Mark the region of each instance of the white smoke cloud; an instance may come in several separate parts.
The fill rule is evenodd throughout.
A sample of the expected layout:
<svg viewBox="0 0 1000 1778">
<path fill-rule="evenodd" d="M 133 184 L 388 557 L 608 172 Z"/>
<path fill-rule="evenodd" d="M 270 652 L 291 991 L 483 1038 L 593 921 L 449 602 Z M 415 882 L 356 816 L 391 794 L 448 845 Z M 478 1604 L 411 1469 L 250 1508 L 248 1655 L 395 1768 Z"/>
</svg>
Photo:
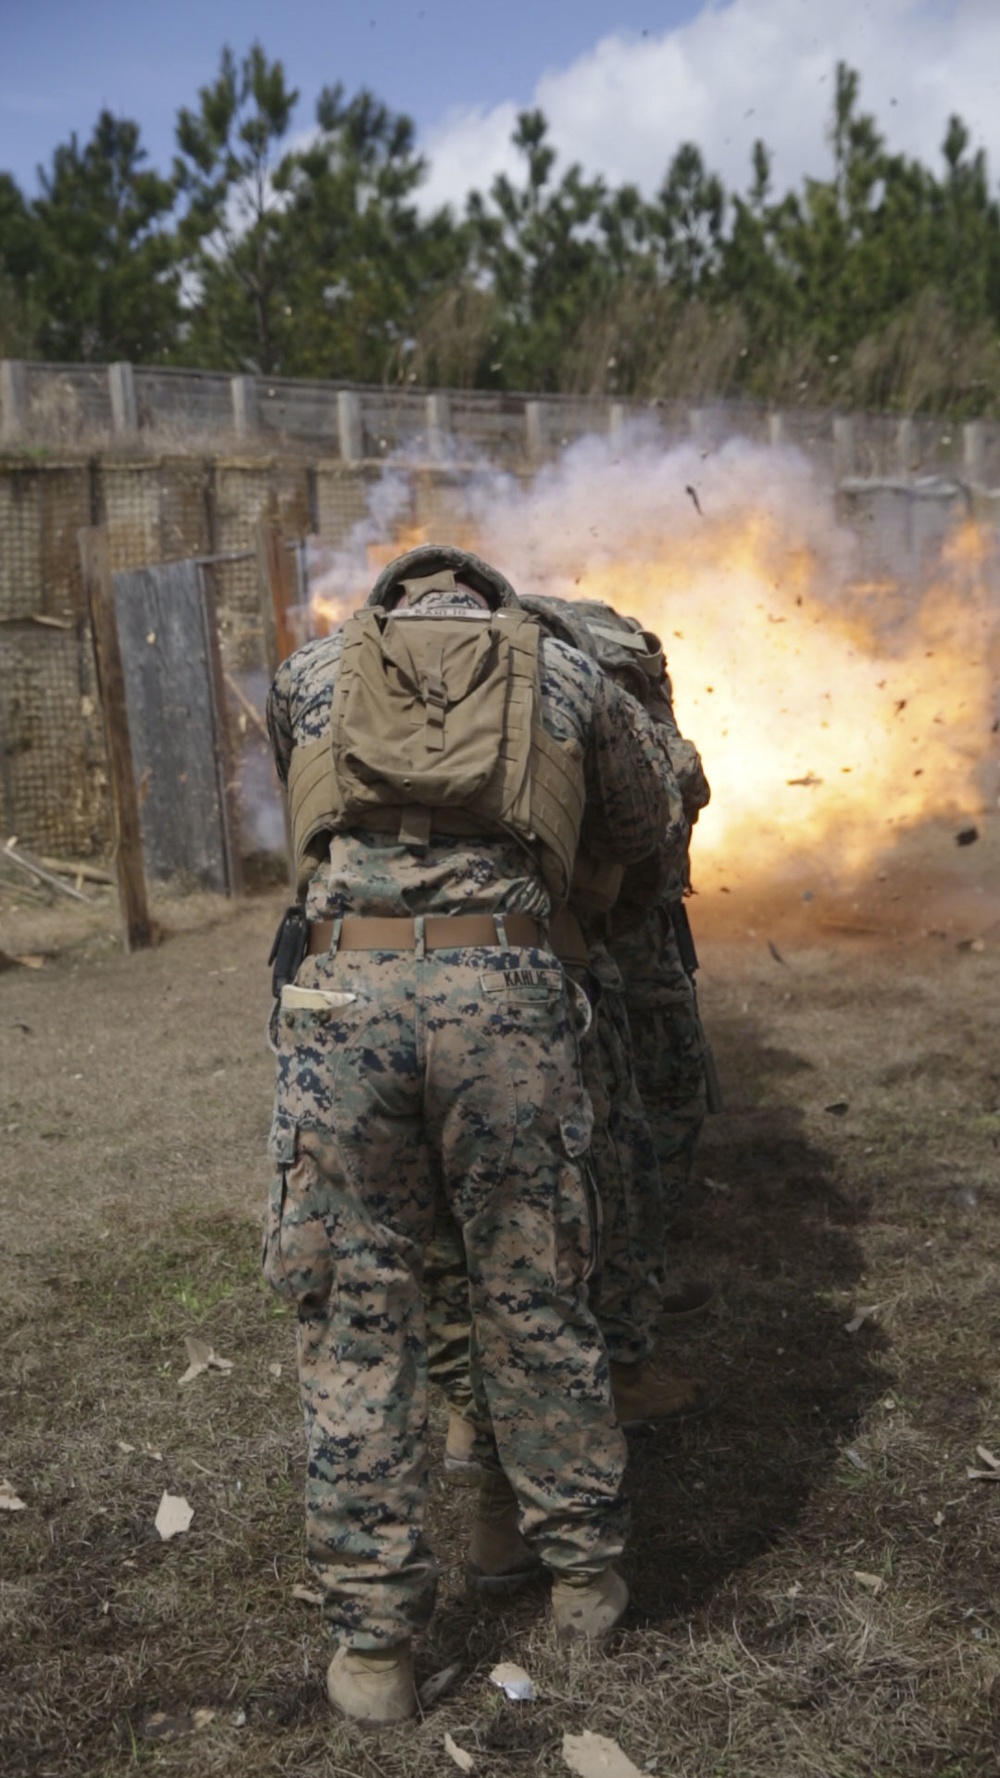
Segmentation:
<svg viewBox="0 0 1000 1778">
<path fill-rule="evenodd" d="M 660 34 L 607 36 L 565 69 L 547 72 L 537 83 L 531 102 L 544 110 L 564 165 L 576 161 L 614 185 L 632 180 L 649 195 L 656 189 L 679 142 L 693 139 L 732 191 L 747 188 L 753 141 L 760 136 L 774 153 L 775 183 L 779 191 L 830 171 L 828 130 L 835 63 L 842 59 L 862 74 L 861 106 L 874 114 L 891 146 L 936 167 L 949 114 L 960 113 L 996 169 L 1000 165 L 1000 8 L 993 0 L 842 0 L 834 7 L 812 0 L 730 0 L 726 5 L 706 4 L 693 21 Z M 429 208 L 448 201 L 461 208 L 470 188 L 486 189 L 497 171 L 517 172 L 517 158 L 508 142 L 518 108 L 511 102 L 487 110 L 469 108 L 453 112 L 428 133 L 422 145 L 432 165 L 421 202 Z"/>
<path fill-rule="evenodd" d="M 989 638 L 995 634 L 996 549 L 983 534 L 963 525 L 964 509 L 942 488 L 939 546 L 920 585 L 911 554 L 896 562 L 895 579 L 870 580 L 858 536 L 836 516 L 832 486 L 800 452 L 734 438 L 707 454 L 691 441 L 669 447 L 656 427 L 638 422 L 616 436 L 590 436 L 571 445 L 529 483 L 481 464 L 436 499 L 433 541 L 464 540 L 501 569 L 519 592 L 607 601 L 662 637 L 673 678 L 678 719 L 704 755 L 715 795 L 698 829 L 699 880 L 715 884 L 780 872 L 792 862 L 850 880 L 901 832 L 933 816 L 971 814 L 997 799 Z M 408 465 L 401 461 L 386 467 L 384 513 L 371 515 L 322 566 L 328 617 L 337 622 L 362 603 L 380 562 L 410 545 L 423 498 L 418 478 L 409 511 L 400 500 Z"/>
</svg>

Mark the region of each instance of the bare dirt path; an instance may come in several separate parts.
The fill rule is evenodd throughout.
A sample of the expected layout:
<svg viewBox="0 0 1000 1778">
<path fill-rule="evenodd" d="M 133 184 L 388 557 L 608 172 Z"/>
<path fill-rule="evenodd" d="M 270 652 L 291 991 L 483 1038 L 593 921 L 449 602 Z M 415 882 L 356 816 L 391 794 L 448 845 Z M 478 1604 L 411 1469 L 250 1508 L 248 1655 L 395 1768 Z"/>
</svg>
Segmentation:
<svg viewBox="0 0 1000 1778">
<path fill-rule="evenodd" d="M 705 1134 L 697 1240 L 678 1262 L 721 1283 L 718 1311 L 670 1337 L 669 1362 L 710 1373 L 723 1392 L 712 1419 L 631 1448 L 633 1614 L 609 1650 L 556 1652 L 538 1596 L 482 1617 L 462 1597 L 461 1567 L 473 1502 L 433 1478 L 430 1528 L 444 1568 L 436 1622 L 418 1652 L 420 1680 L 457 1663 L 453 1687 L 418 1726 L 371 1739 L 330 1719 L 321 1689 L 327 1649 L 316 1609 L 300 1599 L 302 1450 L 294 1383 L 293 1327 L 256 1279 L 270 1089 L 265 958 L 281 897 L 175 915 L 192 926 L 141 957 L 118 955 L 94 915 L 62 917 L 56 961 L 0 975 L 0 1470 L 26 1508 L 0 1511 L 0 1764 L 6 1778 L 101 1778 L 136 1768 L 200 1778 L 209 1774 L 441 1774 L 446 1729 L 485 1774 L 562 1772 L 562 1734 L 589 1728 L 619 1740 L 638 1768 L 695 1777 L 994 1773 L 1000 1712 L 1000 1487 L 967 1476 L 1000 1447 L 1000 841 L 994 821 L 967 852 L 939 829 L 910 840 L 860 897 L 792 888 L 767 902 L 737 888 L 695 901 L 703 1001 L 729 1103 Z M 509 1705 L 486 1678 L 498 1658 L 519 1660 L 536 1678 L 537 1703 Z M 179 1389 L 187 1335 L 198 1335 L 234 1364 Z M 194 1506 L 190 1531 L 163 1544 L 152 1523 L 165 1489 Z M 16 916 L 16 947 L 29 948 L 32 916 Z M 53 917 L 45 914 L 35 942 L 53 942 Z"/>
</svg>

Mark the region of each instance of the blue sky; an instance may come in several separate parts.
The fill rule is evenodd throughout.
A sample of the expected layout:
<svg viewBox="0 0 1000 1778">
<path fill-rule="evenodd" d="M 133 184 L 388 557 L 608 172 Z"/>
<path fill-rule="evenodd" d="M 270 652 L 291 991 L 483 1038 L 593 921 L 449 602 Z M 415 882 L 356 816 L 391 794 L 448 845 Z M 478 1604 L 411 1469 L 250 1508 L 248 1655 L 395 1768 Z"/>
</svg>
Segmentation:
<svg viewBox="0 0 1000 1778">
<path fill-rule="evenodd" d="M 873 111 L 893 146 L 935 163 L 950 112 L 960 112 L 1000 173 L 1000 0 L 393 0 L 300 0 L 284 7 L 243 0 L 0 0 L 0 165 L 31 192 L 37 167 L 73 129 L 86 138 L 102 105 L 139 121 L 153 164 L 169 168 L 175 115 L 215 73 L 223 43 L 242 53 L 256 37 L 302 92 L 293 131 L 307 132 L 319 88 L 341 80 L 349 94 L 366 85 L 393 108 L 412 115 L 431 170 L 422 201 L 462 203 L 470 185 L 485 187 L 497 170 L 515 165 L 508 141 L 519 108 L 541 104 L 561 154 L 614 183 L 629 179 L 654 190 L 680 140 L 695 140 L 731 188 L 747 185 L 752 144 L 761 135 L 774 152 L 776 183 L 782 188 L 829 169 L 826 129 L 835 61 L 842 58 L 861 72 L 863 104 Z"/>
<path fill-rule="evenodd" d="M 258 38 L 272 58 L 283 60 L 290 83 L 302 92 L 295 123 L 305 129 L 321 86 L 342 81 L 349 92 L 368 85 L 394 109 L 407 112 L 424 130 L 463 104 L 490 108 L 507 100 L 529 104 L 536 81 L 548 68 L 567 66 L 608 32 L 664 31 L 698 12 L 698 0 L 428 0 L 297 0 L 285 6 L 253 0 L 37 0 L 0 0 L 0 165 L 25 185 L 34 183 L 34 170 L 73 129 L 87 136 L 102 105 L 140 120 L 152 158 L 164 165 L 172 152 L 174 116 L 215 73 L 224 43 L 239 51 Z"/>
</svg>

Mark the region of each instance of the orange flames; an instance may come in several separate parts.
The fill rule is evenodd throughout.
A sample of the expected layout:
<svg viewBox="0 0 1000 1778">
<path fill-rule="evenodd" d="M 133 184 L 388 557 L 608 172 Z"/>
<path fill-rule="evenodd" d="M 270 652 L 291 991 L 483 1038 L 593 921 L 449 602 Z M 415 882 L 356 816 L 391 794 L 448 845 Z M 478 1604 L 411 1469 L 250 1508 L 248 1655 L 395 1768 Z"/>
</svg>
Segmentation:
<svg viewBox="0 0 1000 1778">
<path fill-rule="evenodd" d="M 983 768 L 1000 750 L 991 730 L 997 662 L 990 575 L 995 547 L 989 531 L 969 521 L 947 537 L 933 583 L 921 596 L 895 580 L 847 580 L 773 513 L 746 510 L 689 525 L 670 537 L 652 525 L 612 559 L 568 529 L 565 553 L 554 573 L 550 548 L 544 583 L 536 576 L 530 590 L 606 601 L 660 635 L 667 653 L 679 725 L 702 752 L 714 795 L 696 830 L 697 877 L 707 886 L 737 874 L 743 881 L 806 863 L 843 883 L 859 876 L 902 830 L 935 816 L 959 818 L 981 811 L 986 790 Z M 525 577 L 489 537 L 476 540 L 464 518 L 434 531 L 481 551 L 526 590 Z M 371 570 L 426 538 L 425 528 L 413 526 L 368 552 Z M 351 603 L 317 599 L 313 608 L 324 625 L 342 621 Z"/>
<path fill-rule="evenodd" d="M 655 550 L 623 576 L 613 568 L 580 575 L 579 594 L 622 603 L 665 641 L 680 727 L 695 740 L 706 762 L 714 796 L 696 835 L 699 870 L 738 867 L 743 877 L 772 872 L 785 861 L 820 857 L 839 880 L 856 876 L 903 829 L 935 815 L 973 815 L 984 803 L 977 769 L 990 755 L 994 669 L 989 611 L 976 576 L 990 557 L 990 537 L 974 524 L 965 525 L 947 541 L 938 580 L 918 602 L 896 583 L 823 587 L 820 564 L 810 552 L 788 545 L 766 518 L 708 527 L 681 549 Z"/>
</svg>

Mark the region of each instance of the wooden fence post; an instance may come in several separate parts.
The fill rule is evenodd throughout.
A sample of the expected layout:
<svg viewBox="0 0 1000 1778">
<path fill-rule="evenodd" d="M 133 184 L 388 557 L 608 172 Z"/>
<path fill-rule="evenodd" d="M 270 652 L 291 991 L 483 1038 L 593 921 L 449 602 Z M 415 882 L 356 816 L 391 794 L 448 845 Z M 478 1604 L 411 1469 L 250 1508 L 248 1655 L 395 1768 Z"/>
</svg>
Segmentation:
<svg viewBox="0 0 1000 1778">
<path fill-rule="evenodd" d="M 272 677 L 280 663 L 293 652 L 297 644 L 289 613 L 295 602 L 289 551 L 280 525 L 272 518 L 263 518 L 257 523 L 256 538 L 258 569 L 268 666 Z"/>
<path fill-rule="evenodd" d="M 152 928 L 148 909 L 138 799 L 134 777 L 125 693 L 125 684 L 117 627 L 106 531 L 103 527 L 81 528 L 78 533 L 84 588 L 90 618 L 109 763 L 109 775 L 115 826 L 115 865 L 127 952 L 147 947 L 152 943 Z"/>
<path fill-rule="evenodd" d="M 27 377 L 26 367 L 24 361 L 0 359 L 0 440 L 6 443 L 17 441 L 27 433 L 29 414 Z"/>
</svg>

